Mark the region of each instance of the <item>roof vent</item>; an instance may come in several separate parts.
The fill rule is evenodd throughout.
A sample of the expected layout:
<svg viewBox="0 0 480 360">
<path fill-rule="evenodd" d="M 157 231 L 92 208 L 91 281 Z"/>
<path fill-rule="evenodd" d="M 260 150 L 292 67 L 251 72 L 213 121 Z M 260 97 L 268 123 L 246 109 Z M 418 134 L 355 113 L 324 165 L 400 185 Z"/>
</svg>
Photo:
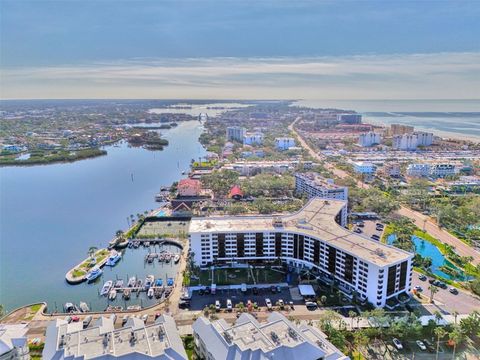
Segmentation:
<svg viewBox="0 0 480 360">
<path fill-rule="evenodd" d="M 378 256 L 383 258 L 384 256 L 385 258 L 385 253 L 382 249 L 378 248 L 375 249 L 375 254 Z"/>
<path fill-rule="evenodd" d="M 295 340 L 297 340 L 298 336 L 296 331 L 293 328 L 289 327 L 288 332 L 288 333 L 290 336 L 291 337 Z"/>
<path fill-rule="evenodd" d="M 231 335 L 227 332 L 224 332 L 223 335 L 227 343 L 230 344 L 232 343 L 232 339 Z"/>
<path fill-rule="evenodd" d="M 278 342 L 279 344 L 279 339 L 278 335 L 274 332 L 272 332 L 274 331 L 270 332 L 271 339 L 277 344 Z"/>
</svg>

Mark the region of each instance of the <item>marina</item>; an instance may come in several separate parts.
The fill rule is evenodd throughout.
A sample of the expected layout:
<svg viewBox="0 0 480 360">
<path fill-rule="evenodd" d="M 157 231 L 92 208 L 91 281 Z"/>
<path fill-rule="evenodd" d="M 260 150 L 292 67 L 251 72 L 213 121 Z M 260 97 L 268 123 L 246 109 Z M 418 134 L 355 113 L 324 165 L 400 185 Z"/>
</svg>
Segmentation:
<svg viewBox="0 0 480 360">
<path fill-rule="evenodd" d="M 142 245 L 138 249 L 126 248 L 121 250 L 122 258 L 116 265 L 103 267 L 100 274 L 90 282 L 72 286 L 62 279 L 67 270 L 87 257 L 87 251 L 90 246 L 105 247 L 117 230 L 129 227 L 130 216 L 159 207 L 152 197 L 162 184 L 169 184 L 180 179 L 182 170 L 188 167 L 192 158 L 205 155 L 205 151 L 198 141 L 202 128 L 198 121 L 182 122 L 176 127 L 162 132 L 172 145 L 159 152 L 129 147 L 125 144 L 106 147 L 109 155 L 75 163 L 28 167 L 7 167 L 0 170 L 0 181 L 4 187 L 1 209 L 3 221 L 0 232 L 2 238 L 6 240 L 0 254 L 0 264 L 9 271 L 0 272 L 0 301 L 8 311 L 26 303 L 44 301 L 48 302 L 48 312 L 61 312 L 66 302 L 86 302 L 92 311 L 103 310 L 109 305 L 107 298 L 97 296 L 105 280 L 121 278 L 126 282 L 134 275 L 143 280 L 150 273 L 166 282 L 166 277 L 175 277 L 176 267 L 174 262 L 145 264 L 144 259 L 149 250 Z M 138 298 L 133 293 L 126 306 L 148 306 L 156 301 L 155 297 L 151 300 L 142 293 Z M 24 250 L 26 246 L 34 247 L 35 251 L 26 251 L 22 263 L 17 261 L 17 254 Z M 122 296 L 118 295 L 112 304 L 126 307 Z M 179 251 L 176 246 L 165 244 L 164 248 Z M 75 204 L 75 211 L 72 211 L 71 204 Z M 21 285 L 16 279 L 24 279 Z M 43 246 L 37 246 L 39 240 Z M 96 199 L 94 206 L 91 199 Z"/>
</svg>

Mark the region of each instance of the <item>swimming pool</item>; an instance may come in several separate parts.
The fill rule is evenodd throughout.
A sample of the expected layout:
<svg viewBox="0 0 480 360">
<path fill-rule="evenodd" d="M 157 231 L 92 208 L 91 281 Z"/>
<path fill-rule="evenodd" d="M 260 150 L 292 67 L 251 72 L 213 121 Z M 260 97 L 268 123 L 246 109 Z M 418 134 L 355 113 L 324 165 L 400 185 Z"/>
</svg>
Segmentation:
<svg viewBox="0 0 480 360">
<path fill-rule="evenodd" d="M 438 276 L 446 279 L 464 281 L 469 279 L 463 272 L 463 271 L 448 260 L 445 257 L 440 251 L 438 247 L 422 238 L 416 236 L 412 236 L 412 240 L 415 246 L 415 252 L 424 257 L 428 257 L 432 259 L 432 263 L 431 268 L 432 273 Z M 441 268 L 442 266 L 446 266 L 454 270 L 459 272 L 459 276 L 453 276 L 442 271 Z M 388 236 L 387 241 L 388 244 L 393 245 L 395 238 L 395 234 L 391 234 L 393 235 Z"/>
</svg>

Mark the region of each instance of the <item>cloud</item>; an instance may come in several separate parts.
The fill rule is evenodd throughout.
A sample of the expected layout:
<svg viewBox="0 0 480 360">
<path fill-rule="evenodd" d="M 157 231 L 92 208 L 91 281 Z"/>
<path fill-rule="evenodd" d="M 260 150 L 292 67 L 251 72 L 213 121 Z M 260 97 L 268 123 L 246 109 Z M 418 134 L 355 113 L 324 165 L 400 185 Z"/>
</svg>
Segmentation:
<svg viewBox="0 0 480 360">
<path fill-rule="evenodd" d="M 414 98 L 432 99 L 439 98 L 471 98 L 480 92 L 480 53 L 464 53 L 405 54 L 295 58 L 291 57 L 267 58 L 195 58 L 173 59 L 136 58 L 111 62 L 93 62 L 88 64 L 38 67 L 4 68 L 1 72 L 1 98 L 8 98 L 274 98 L 345 99 Z"/>
</svg>

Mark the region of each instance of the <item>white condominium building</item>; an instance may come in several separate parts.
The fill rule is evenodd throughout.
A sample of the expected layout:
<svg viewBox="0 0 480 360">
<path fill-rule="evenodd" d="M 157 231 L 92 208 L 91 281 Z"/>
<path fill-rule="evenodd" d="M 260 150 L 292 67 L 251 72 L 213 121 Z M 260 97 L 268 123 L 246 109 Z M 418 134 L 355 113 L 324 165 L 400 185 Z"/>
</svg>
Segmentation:
<svg viewBox="0 0 480 360">
<path fill-rule="evenodd" d="M 287 150 L 292 147 L 295 147 L 296 143 L 294 138 L 284 137 L 280 137 L 282 138 L 275 138 L 275 145 L 278 150 Z"/>
<path fill-rule="evenodd" d="M 424 163 L 417 163 L 413 164 L 409 164 L 406 171 L 408 176 L 413 177 L 425 177 L 429 176 L 430 172 L 430 164 Z"/>
<path fill-rule="evenodd" d="M 404 134 L 402 135 L 397 135 L 393 136 L 393 149 L 407 151 L 412 151 L 417 149 L 418 144 L 418 140 L 417 135 L 413 134 Z"/>
<path fill-rule="evenodd" d="M 433 143 L 433 133 L 423 132 L 417 132 L 413 133 L 417 136 L 417 145 L 420 146 L 431 146 Z"/>
<path fill-rule="evenodd" d="M 326 199 L 334 199 L 348 201 L 348 188 L 344 186 L 339 186 L 334 184 L 333 179 L 326 179 L 314 172 L 309 172 L 307 173 L 295 173 L 295 192 L 300 195 L 305 194 L 309 199 L 315 197 Z M 347 208 L 345 207 L 342 211 L 340 223 L 342 226 L 346 226 L 347 222 Z"/>
<path fill-rule="evenodd" d="M 360 134 L 358 144 L 363 147 L 370 147 L 374 145 L 377 145 L 381 143 L 381 134 L 373 132 L 367 132 L 369 133 Z"/>
<path fill-rule="evenodd" d="M 265 323 L 259 323 L 252 315 L 245 313 L 241 314 L 234 324 L 230 325 L 223 319 L 212 322 L 203 317 L 198 318 L 192 327 L 197 358 L 209 360 L 234 360 L 238 359 L 249 360 L 291 360 L 295 359 L 312 360 L 322 359 L 327 360 L 346 360 L 350 359 L 343 354 L 332 344 L 327 340 L 327 336 L 317 328 L 306 325 L 297 326 L 280 313 L 272 312 Z"/>
<path fill-rule="evenodd" d="M 232 127 L 227 127 L 226 132 L 227 141 L 238 141 L 243 142 L 243 139 L 246 133 L 246 129 L 244 127 L 234 126 L 230 126 Z"/>
<path fill-rule="evenodd" d="M 262 144 L 264 139 L 264 135 L 262 133 L 256 132 L 258 133 L 251 133 L 253 134 L 247 133 L 243 136 L 243 144 L 246 145 L 260 145 Z"/>
<path fill-rule="evenodd" d="M 0 324 L 0 360 L 28 360 L 31 358 L 30 356 L 28 344 L 27 337 L 28 328 L 26 324 Z"/>
<path fill-rule="evenodd" d="M 346 295 L 353 295 L 355 291 L 359 298 L 369 300 L 374 306 L 383 307 L 388 299 L 395 297 L 401 293 L 409 294 L 411 285 L 413 254 L 400 249 L 373 241 L 350 231 L 340 226 L 342 210 L 346 207 L 346 201 L 312 198 L 303 209 L 290 215 L 280 216 L 232 216 L 192 218 L 189 230 L 190 249 L 194 254 L 194 262 L 202 267 L 214 264 L 250 263 L 261 263 L 281 260 L 296 269 L 309 269 L 325 279 L 335 282 Z"/>
<path fill-rule="evenodd" d="M 104 317 L 99 318 L 93 326 L 83 329 L 82 322 L 70 323 L 62 319 L 51 321 L 47 328 L 45 345 L 42 355 L 43 360 L 58 360 L 67 359 L 71 360 L 104 359 L 113 359 L 117 358 L 128 359 L 187 359 L 187 355 L 173 318 L 164 314 L 150 325 L 145 325 L 144 321 L 138 318 L 130 318 L 123 328 L 115 329 L 113 319 Z"/>
<path fill-rule="evenodd" d="M 456 173 L 456 168 L 455 164 L 451 164 L 439 163 L 437 164 L 433 164 L 430 169 L 430 176 L 431 176 L 435 178 L 443 178 L 449 176 L 454 176 Z"/>
<path fill-rule="evenodd" d="M 352 163 L 353 167 L 353 169 L 356 173 L 368 175 L 373 175 L 376 171 L 376 167 L 373 163 L 360 161 L 361 162 L 354 162 Z"/>
</svg>

